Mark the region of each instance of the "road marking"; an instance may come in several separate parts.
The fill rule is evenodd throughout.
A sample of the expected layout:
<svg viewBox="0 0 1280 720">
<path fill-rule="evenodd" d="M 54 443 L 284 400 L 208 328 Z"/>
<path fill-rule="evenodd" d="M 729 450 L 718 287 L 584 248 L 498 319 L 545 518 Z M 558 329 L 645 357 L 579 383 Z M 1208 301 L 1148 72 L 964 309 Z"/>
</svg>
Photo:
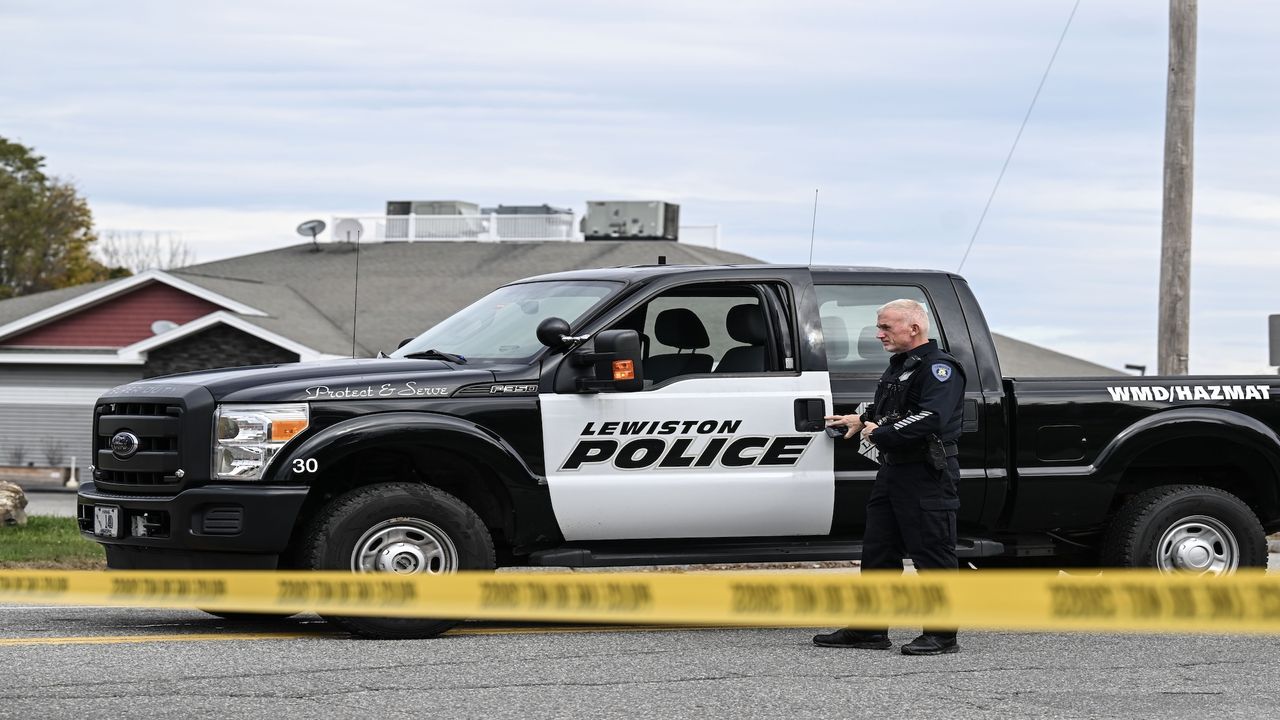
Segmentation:
<svg viewBox="0 0 1280 720">
<path fill-rule="evenodd" d="M 70 609 L 81 610 L 108 609 L 120 609 L 120 606 L 104 605 L 48 605 L 44 606 L 36 605 L 0 605 L 0 612 L 41 610 L 45 611 L 52 610 L 66 610 Z"/>
<path fill-rule="evenodd" d="M 351 636 L 339 633 L 194 633 L 190 634 L 168 634 L 113 636 L 85 636 L 22 638 L 0 638 L 0 647 L 32 646 L 132 644 L 166 642 L 238 641 L 313 639 L 346 639 Z M 658 625 L 654 626 L 559 626 L 494 628 L 490 627 L 456 628 L 446 631 L 445 636 L 471 636 L 549 634 L 616 633 L 723 630 L 728 628 L 713 626 Z"/>
<path fill-rule="evenodd" d="M 710 626 L 657 625 L 646 625 L 644 626 L 556 626 L 500 628 L 455 628 L 445 632 L 445 636 L 488 635 L 553 634 L 598 633 L 623 633 L 646 632 L 724 630 L 729 629 L 751 629 L 742 627 Z"/>
<path fill-rule="evenodd" d="M 46 637 L 38 638 L 0 638 L 0 647 L 25 646 L 129 644 L 163 642 L 262 640 L 276 640 L 327 637 L 316 633 L 227 633 L 223 634 L 177 634 L 159 635 Z"/>
</svg>

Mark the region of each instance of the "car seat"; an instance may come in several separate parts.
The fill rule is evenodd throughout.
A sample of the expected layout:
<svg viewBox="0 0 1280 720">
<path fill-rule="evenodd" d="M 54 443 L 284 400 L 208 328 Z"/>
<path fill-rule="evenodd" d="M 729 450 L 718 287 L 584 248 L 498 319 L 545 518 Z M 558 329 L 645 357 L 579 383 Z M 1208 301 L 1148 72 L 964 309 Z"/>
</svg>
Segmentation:
<svg viewBox="0 0 1280 720">
<path fill-rule="evenodd" d="M 765 348 L 767 333 L 764 317 L 758 304 L 740 304 L 731 308 L 726 316 L 726 329 L 732 339 L 746 345 L 731 348 L 725 352 L 715 370 L 718 373 L 752 373 L 767 371 Z"/>
<path fill-rule="evenodd" d="M 710 346 L 709 338 L 703 323 L 694 312 L 686 308 L 672 308 L 660 312 L 655 320 L 654 335 L 658 344 L 678 348 L 679 352 L 650 356 L 644 363 L 644 374 L 646 379 L 659 383 L 675 376 L 711 372 L 713 359 L 709 354 L 695 352 Z"/>
</svg>

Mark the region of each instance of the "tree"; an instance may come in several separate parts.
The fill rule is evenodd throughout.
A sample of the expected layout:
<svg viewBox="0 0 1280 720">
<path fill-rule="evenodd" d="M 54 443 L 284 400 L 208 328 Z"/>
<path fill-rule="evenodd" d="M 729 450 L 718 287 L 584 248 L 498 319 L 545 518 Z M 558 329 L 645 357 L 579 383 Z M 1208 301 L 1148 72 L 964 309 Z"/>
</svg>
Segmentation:
<svg viewBox="0 0 1280 720">
<path fill-rule="evenodd" d="M 90 255 L 91 246 L 96 241 L 90 208 L 72 184 L 46 175 L 43 171 L 44 159 L 29 148 L 0 137 L 0 299 L 92 282 L 127 273 L 109 269 Z"/>
<path fill-rule="evenodd" d="M 195 260 L 195 255 L 178 233 L 166 231 L 124 230 L 104 229 L 94 250 L 97 257 L 110 268 L 123 268 L 137 274 L 149 270 L 166 270 L 192 264 Z"/>
</svg>

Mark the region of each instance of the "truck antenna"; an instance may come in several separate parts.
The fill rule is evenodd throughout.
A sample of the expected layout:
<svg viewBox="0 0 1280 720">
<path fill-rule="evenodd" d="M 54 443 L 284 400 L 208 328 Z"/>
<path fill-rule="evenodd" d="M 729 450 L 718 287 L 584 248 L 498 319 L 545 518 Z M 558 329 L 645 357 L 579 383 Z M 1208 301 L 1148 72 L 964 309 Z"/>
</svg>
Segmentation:
<svg viewBox="0 0 1280 720">
<path fill-rule="evenodd" d="M 356 250 L 355 261 L 355 275 L 353 287 L 353 318 L 352 341 L 352 358 L 355 359 L 356 355 L 356 345 L 358 314 L 358 292 L 360 249 L 360 236 L 357 232 L 355 243 Z M 350 231 L 347 235 L 349 242 L 350 238 Z"/>
<path fill-rule="evenodd" d="M 818 189 L 815 187 L 814 204 L 812 217 L 811 230 L 809 261 L 808 265 L 812 265 L 813 261 L 814 241 L 816 226 L 816 218 L 818 203 Z"/>
</svg>

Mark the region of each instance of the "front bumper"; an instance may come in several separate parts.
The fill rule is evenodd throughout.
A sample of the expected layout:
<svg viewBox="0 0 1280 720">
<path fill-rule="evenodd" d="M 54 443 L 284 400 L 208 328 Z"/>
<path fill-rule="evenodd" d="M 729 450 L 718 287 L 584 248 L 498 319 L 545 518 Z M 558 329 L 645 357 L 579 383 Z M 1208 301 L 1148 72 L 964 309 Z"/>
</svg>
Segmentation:
<svg viewBox="0 0 1280 720">
<path fill-rule="evenodd" d="M 174 495 L 129 495 L 99 490 L 94 482 L 85 481 L 78 492 L 77 513 L 79 528 L 83 537 L 104 544 L 110 568 L 250 568 L 275 567 L 277 558 L 287 547 L 309 488 L 303 486 L 211 485 L 186 489 Z M 94 534 L 94 508 L 101 505 L 118 508 L 119 537 L 103 537 Z"/>
</svg>

